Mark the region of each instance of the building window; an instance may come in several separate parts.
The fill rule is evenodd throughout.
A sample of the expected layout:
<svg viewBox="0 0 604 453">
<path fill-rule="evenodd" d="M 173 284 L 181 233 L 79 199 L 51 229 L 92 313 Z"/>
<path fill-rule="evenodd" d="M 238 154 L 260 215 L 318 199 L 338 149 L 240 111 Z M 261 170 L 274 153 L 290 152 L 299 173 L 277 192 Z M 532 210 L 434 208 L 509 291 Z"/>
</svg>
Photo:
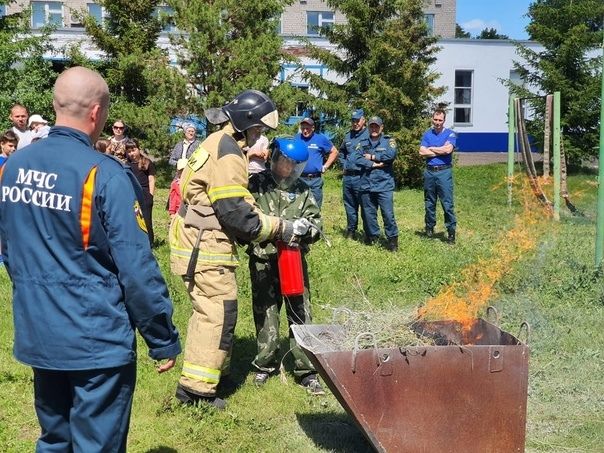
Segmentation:
<svg viewBox="0 0 604 453">
<path fill-rule="evenodd" d="M 0 17 L 4 17 L 6 14 L 6 5 L 2 4 L 0 6 Z"/>
<path fill-rule="evenodd" d="M 63 6 L 62 2 L 56 2 L 52 1 L 48 2 L 36 1 L 31 1 L 32 15 L 32 28 L 40 28 L 49 25 L 60 27 L 64 27 L 63 20 Z"/>
<path fill-rule="evenodd" d="M 88 14 L 93 17 L 93 18 L 97 24 L 101 25 L 103 24 L 106 17 L 106 13 L 105 9 L 101 5 L 94 3 L 88 3 L 87 6 L 88 10 Z"/>
<path fill-rule="evenodd" d="M 470 125 L 472 122 L 472 100 L 473 78 L 473 71 L 469 70 L 455 70 L 454 103 L 454 123 L 460 125 Z"/>
<path fill-rule="evenodd" d="M 320 11 L 307 11 L 307 34 L 315 36 L 319 35 L 320 28 L 326 26 L 330 26 L 334 24 L 334 12 Z"/>
<path fill-rule="evenodd" d="M 283 33 L 282 28 L 282 22 L 283 24 L 282 17 L 284 16 L 280 15 L 277 19 L 276 26 L 276 32 L 277 34 L 281 34 Z"/>
<path fill-rule="evenodd" d="M 429 37 L 434 35 L 434 27 L 435 15 L 433 14 L 425 14 L 424 17 L 428 29 L 428 33 Z"/>
<path fill-rule="evenodd" d="M 154 12 L 154 16 L 159 19 L 166 19 L 162 31 L 165 32 L 173 32 L 177 30 L 173 19 L 174 15 L 174 9 L 168 6 L 157 6 Z"/>
</svg>

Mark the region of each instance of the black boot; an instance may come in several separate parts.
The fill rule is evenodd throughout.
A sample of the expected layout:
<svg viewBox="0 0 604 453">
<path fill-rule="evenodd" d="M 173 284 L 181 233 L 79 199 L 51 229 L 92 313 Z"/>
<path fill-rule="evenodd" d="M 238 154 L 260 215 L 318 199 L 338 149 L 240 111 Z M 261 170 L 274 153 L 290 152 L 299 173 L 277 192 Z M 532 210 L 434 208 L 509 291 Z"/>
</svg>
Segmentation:
<svg viewBox="0 0 604 453">
<path fill-rule="evenodd" d="M 378 239 L 378 237 L 376 236 L 366 236 L 365 239 L 365 244 L 368 245 L 373 245 L 377 243 Z"/>
<path fill-rule="evenodd" d="M 345 234 L 345 238 L 348 239 L 355 239 L 355 231 L 349 230 L 347 230 Z"/>
<path fill-rule="evenodd" d="M 434 229 L 431 227 L 425 227 L 425 233 L 426 237 L 431 238 L 434 236 Z"/>
<path fill-rule="evenodd" d="M 456 234 L 455 230 L 448 230 L 448 234 L 447 243 L 451 244 L 455 244 L 456 240 Z"/>
<path fill-rule="evenodd" d="M 398 251 L 398 237 L 392 237 L 387 239 L 386 249 L 389 251 L 394 252 Z"/>
<path fill-rule="evenodd" d="M 210 405 L 219 410 L 224 410 L 226 406 L 226 401 L 222 399 L 215 396 L 203 396 L 192 392 L 186 389 L 179 384 L 178 383 L 175 396 L 183 405 L 194 406 L 200 402 L 204 402 Z"/>
</svg>

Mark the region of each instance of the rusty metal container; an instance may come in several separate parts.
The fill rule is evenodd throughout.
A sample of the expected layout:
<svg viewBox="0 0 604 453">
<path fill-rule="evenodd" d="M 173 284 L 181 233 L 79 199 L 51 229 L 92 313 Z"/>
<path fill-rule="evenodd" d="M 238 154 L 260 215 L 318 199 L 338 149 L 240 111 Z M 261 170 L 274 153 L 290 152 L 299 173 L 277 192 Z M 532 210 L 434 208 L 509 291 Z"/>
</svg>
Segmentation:
<svg viewBox="0 0 604 453">
<path fill-rule="evenodd" d="M 483 319 L 477 319 L 470 330 L 464 330 L 456 321 L 418 322 L 412 326 L 418 335 L 432 338 L 435 346 L 417 346 L 381 349 L 374 343 L 368 348 L 362 348 L 361 344 L 371 343 L 372 334 L 361 334 L 356 339 L 354 348 L 343 349 L 340 345 L 345 344 L 345 330 L 339 325 L 306 325 L 292 326 L 295 337 L 335 396 L 356 422 L 367 439 L 378 452 L 471 453 L 524 452 L 525 437 L 529 347 L 515 337 Z"/>
</svg>

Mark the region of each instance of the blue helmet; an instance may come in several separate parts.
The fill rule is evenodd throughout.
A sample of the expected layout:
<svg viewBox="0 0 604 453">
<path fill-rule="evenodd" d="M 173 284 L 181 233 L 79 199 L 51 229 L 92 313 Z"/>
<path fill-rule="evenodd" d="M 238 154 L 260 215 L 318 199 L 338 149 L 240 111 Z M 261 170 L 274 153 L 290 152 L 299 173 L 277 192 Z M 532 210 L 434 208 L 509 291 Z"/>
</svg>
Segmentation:
<svg viewBox="0 0 604 453">
<path fill-rule="evenodd" d="M 299 178 L 304 168 L 309 157 L 307 146 L 303 141 L 294 139 L 293 137 L 280 137 L 273 140 L 272 144 L 271 167 L 273 178 L 277 184 L 282 189 L 288 189 Z"/>
<path fill-rule="evenodd" d="M 309 156 L 308 150 L 306 144 L 291 137 L 279 137 L 274 139 L 273 150 L 273 156 L 278 149 L 279 153 L 297 163 L 305 162 L 308 160 Z"/>
</svg>

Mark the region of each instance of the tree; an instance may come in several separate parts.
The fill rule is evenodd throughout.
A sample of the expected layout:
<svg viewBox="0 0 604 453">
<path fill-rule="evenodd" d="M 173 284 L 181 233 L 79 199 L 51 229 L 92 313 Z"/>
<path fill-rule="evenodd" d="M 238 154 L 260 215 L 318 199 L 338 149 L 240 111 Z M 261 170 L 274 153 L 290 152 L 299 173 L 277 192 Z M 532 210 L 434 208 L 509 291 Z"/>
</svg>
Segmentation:
<svg viewBox="0 0 604 453">
<path fill-rule="evenodd" d="M 479 35 L 476 36 L 476 39 L 509 39 L 509 37 L 508 36 L 503 34 L 499 34 L 495 28 L 486 28 L 481 31 Z"/>
<path fill-rule="evenodd" d="M 173 116 L 187 113 L 187 99 L 188 93 L 185 79 L 176 67 L 170 65 L 167 51 L 158 47 L 157 42 L 160 33 L 168 18 L 157 17 L 158 0 L 140 0 L 129 2 L 118 0 L 98 0 L 108 13 L 103 23 L 97 23 L 91 15 L 84 15 L 82 19 L 87 32 L 95 43 L 105 54 L 99 63 L 87 62 L 87 65 L 96 67 L 104 76 L 110 88 L 111 100 L 110 121 L 119 118 L 124 120 L 130 129 L 129 135 L 139 138 L 143 144 L 152 154 L 165 156 L 171 147 L 173 140 L 168 133 L 168 126 Z M 76 50 L 72 55 L 74 62 L 82 62 L 82 57 Z"/>
<path fill-rule="evenodd" d="M 10 125 L 8 118 L 8 113 L 13 104 L 20 103 L 26 106 L 31 113 L 38 113 L 51 120 L 55 117 L 52 108 L 52 89 L 56 76 L 51 63 L 44 59 L 45 52 L 50 51 L 49 38 L 49 30 L 44 28 L 39 35 L 31 35 L 29 28 L 29 9 L 22 12 L 0 17 L 0 68 L 0 101 L 0 131 L 6 130 Z M 10 4 L 10 0 L 0 0 L 0 5 Z"/>
<path fill-rule="evenodd" d="M 455 37 L 456 38 L 471 38 L 471 34 L 465 30 L 458 24 L 456 24 Z"/>
<path fill-rule="evenodd" d="M 399 151 L 394 166 L 396 180 L 398 185 L 416 186 L 422 181 L 423 160 L 418 156 L 419 140 L 428 124 L 427 119 L 436 97 L 443 93 L 443 88 L 436 88 L 434 84 L 438 76 L 431 68 L 438 50 L 436 45 L 437 38 L 429 36 L 422 9 L 423 0 L 327 0 L 328 5 L 344 13 L 349 21 L 345 24 L 339 24 L 320 30 L 338 49 L 337 53 L 311 46 L 311 55 L 346 79 L 342 85 L 309 73 L 305 74 L 318 96 L 314 100 L 317 110 L 348 119 L 351 108 L 363 107 L 368 115 L 379 115 L 384 119 L 386 132 L 396 139 Z"/>
<path fill-rule="evenodd" d="M 220 106 L 245 89 L 256 89 L 270 94 L 277 103 L 281 113 L 291 112 L 295 108 L 295 104 L 292 87 L 288 84 L 274 85 L 282 63 L 291 59 L 282 51 L 282 40 L 277 31 L 278 22 L 285 5 L 292 2 L 287 0 L 202 0 L 194 2 L 187 0 L 170 0 L 169 4 L 174 8 L 175 14 L 174 18 L 175 24 L 182 34 L 174 37 L 173 41 L 179 50 L 178 55 L 178 63 L 185 72 L 190 84 L 196 92 L 196 110 L 200 112 L 205 108 Z"/>
<path fill-rule="evenodd" d="M 527 63 L 514 62 L 514 67 L 527 86 L 515 85 L 508 81 L 511 90 L 516 96 L 529 98 L 557 91 L 561 91 L 561 122 L 566 155 L 572 161 L 597 155 L 598 132 L 600 105 L 601 49 L 603 30 L 604 3 L 600 0 L 537 0 L 530 5 L 528 15 L 531 20 L 527 28 L 530 38 L 543 45 L 543 50 L 533 50 L 521 44 L 516 45 L 518 53 Z M 536 137 L 542 136 L 545 102 L 541 99 L 528 99 L 542 120 L 534 122 L 533 132 Z"/>
</svg>

